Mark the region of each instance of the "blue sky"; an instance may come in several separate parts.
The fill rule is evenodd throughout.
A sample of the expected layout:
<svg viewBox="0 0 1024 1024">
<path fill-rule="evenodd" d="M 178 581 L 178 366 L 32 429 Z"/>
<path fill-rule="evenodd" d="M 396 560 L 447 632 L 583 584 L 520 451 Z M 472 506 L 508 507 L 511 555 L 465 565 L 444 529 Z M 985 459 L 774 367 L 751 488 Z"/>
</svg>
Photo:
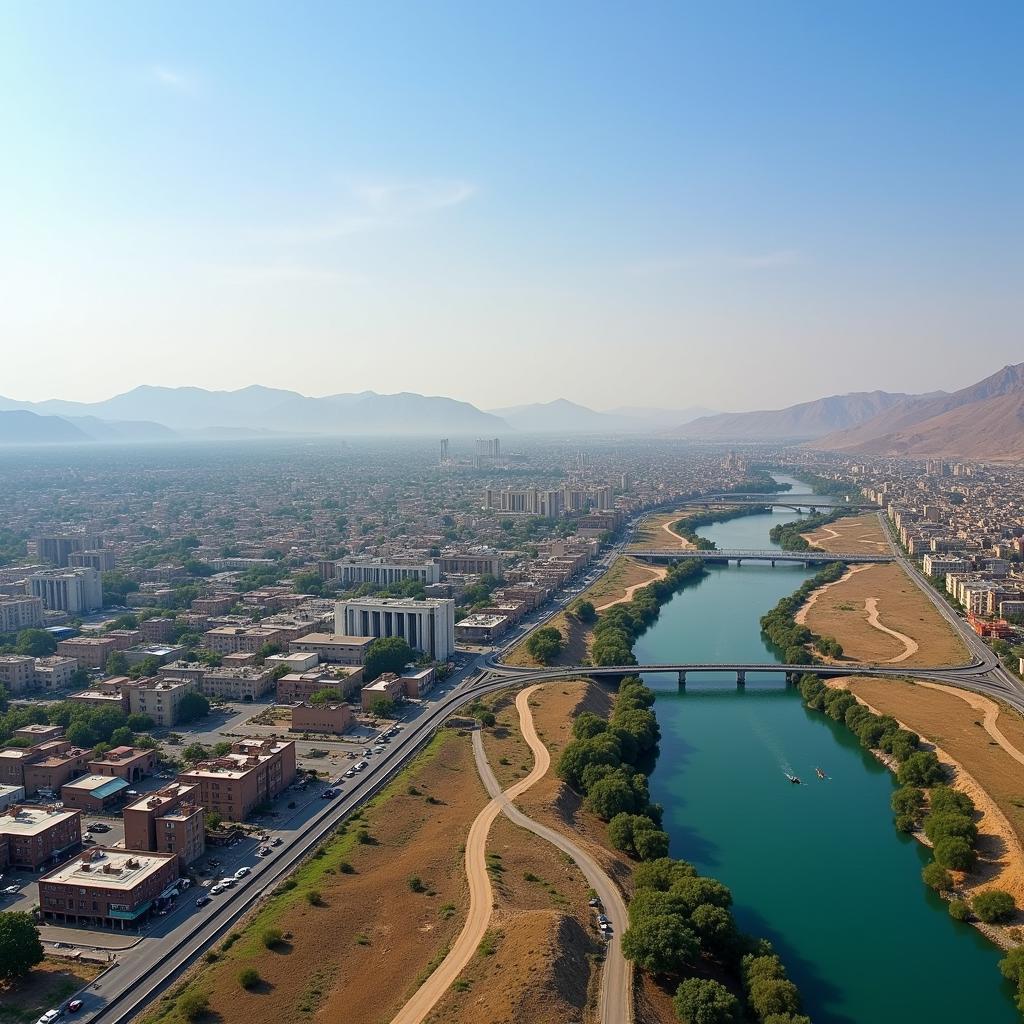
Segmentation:
<svg viewBox="0 0 1024 1024">
<path fill-rule="evenodd" d="M 366 389 L 448 394 L 488 407 L 565 396 L 599 408 L 640 404 L 750 409 L 857 389 L 950 390 L 1024 357 L 1020 334 L 1024 289 L 1024 6 L 1019 3 L 729 2 L 674 3 L 156 3 L 129 5 L 94 1 L 0 6 L 0 337 L 0 395 L 97 399 L 143 382 L 228 387 L 264 382 L 317 394 Z"/>
</svg>

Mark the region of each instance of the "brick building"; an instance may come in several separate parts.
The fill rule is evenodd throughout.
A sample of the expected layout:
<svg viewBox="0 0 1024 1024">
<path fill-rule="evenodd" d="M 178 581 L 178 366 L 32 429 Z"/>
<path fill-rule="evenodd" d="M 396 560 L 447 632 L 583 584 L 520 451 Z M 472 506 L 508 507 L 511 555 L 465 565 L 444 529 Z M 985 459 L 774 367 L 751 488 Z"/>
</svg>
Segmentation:
<svg viewBox="0 0 1024 1024">
<path fill-rule="evenodd" d="M 182 869 L 205 852 L 204 809 L 198 801 L 199 787 L 175 782 L 126 806 L 123 813 L 125 849 L 132 850 L 173 853 L 178 856 Z"/>
<path fill-rule="evenodd" d="M 10 866 L 35 871 L 56 860 L 81 842 L 80 814 L 76 811 L 49 806 L 30 806 L 13 804 L 0 813 L 0 866 Z"/>
</svg>

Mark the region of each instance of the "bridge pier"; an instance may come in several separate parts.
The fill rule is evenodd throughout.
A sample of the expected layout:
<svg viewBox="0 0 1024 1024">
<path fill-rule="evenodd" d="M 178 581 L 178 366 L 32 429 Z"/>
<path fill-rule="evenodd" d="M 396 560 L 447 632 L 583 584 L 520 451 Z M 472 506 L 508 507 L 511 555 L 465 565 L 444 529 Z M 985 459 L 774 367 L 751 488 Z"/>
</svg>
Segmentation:
<svg viewBox="0 0 1024 1024">
<path fill-rule="evenodd" d="M 736 562 L 737 567 L 739 567 L 742 563 L 742 558 L 738 558 L 737 557 Z"/>
<path fill-rule="evenodd" d="M 776 562 L 775 559 L 772 559 L 771 562 L 771 566 L 774 568 L 776 566 Z"/>
<path fill-rule="evenodd" d="M 678 670 L 678 689 L 680 692 L 685 691 L 686 685 L 686 670 Z"/>
<path fill-rule="evenodd" d="M 736 674 L 737 680 L 737 688 L 745 688 L 745 670 L 737 670 Z"/>
</svg>

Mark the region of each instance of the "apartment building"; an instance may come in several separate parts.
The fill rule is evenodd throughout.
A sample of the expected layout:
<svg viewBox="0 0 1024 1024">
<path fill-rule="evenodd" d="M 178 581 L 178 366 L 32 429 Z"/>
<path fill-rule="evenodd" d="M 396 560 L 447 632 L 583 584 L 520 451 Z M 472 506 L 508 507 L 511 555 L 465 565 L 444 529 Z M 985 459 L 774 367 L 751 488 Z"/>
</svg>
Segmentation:
<svg viewBox="0 0 1024 1024">
<path fill-rule="evenodd" d="M 32 656 L 14 655 L 0 655 L 0 683 L 9 695 L 16 695 L 32 688 L 35 680 L 35 660 Z"/>
<path fill-rule="evenodd" d="M 374 638 L 370 636 L 354 636 L 341 633 L 311 633 L 289 643 L 289 653 L 306 654 L 316 654 L 320 661 L 333 664 L 360 666 L 364 663 L 367 648 Z"/>
<path fill-rule="evenodd" d="M 190 681 L 156 677 L 140 679 L 125 686 L 128 695 L 130 714 L 147 714 L 158 728 L 171 728 L 178 720 L 180 703 L 187 693 L 195 692 L 195 684 Z"/>
<path fill-rule="evenodd" d="M 65 690 L 71 686 L 74 674 L 78 667 L 76 658 L 55 655 L 35 659 L 34 679 L 36 688 L 49 692 Z"/>
<path fill-rule="evenodd" d="M 70 554 L 67 563 L 69 567 L 88 567 L 100 572 L 114 571 L 116 564 L 115 553 L 110 549 L 101 548 L 101 549 L 77 551 Z"/>
<path fill-rule="evenodd" d="M 244 821 L 254 808 L 275 799 L 294 780 L 296 768 L 295 746 L 292 741 L 278 741 L 270 738 L 241 740 L 233 743 L 229 754 L 199 763 L 178 775 L 178 783 L 198 787 L 197 802 L 209 811 L 216 811 L 229 821 Z"/>
<path fill-rule="evenodd" d="M 428 585 L 440 582 L 440 569 L 438 563 L 433 560 L 398 559 L 347 557 L 336 562 L 335 578 L 339 580 L 344 588 L 356 587 L 365 583 L 386 587 L 409 580 L 416 581 Z"/>
<path fill-rule="evenodd" d="M 74 658 L 79 667 L 94 669 L 103 669 L 111 654 L 118 650 L 117 641 L 111 638 L 103 637 L 86 637 L 81 636 L 61 641 L 57 644 L 57 654 L 63 657 Z"/>
<path fill-rule="evenodd" d="M 247 653 L 255 653 L 267 645 L 283 646 L 289 639 L 284 632 L 278 629 L 254 626 L 239 627 L 233 626 L 225 626 L 208 630 L 204 635 L 204 646 L 218 654 Z"/>
<path fill-rule="evenodd" d="M 335 629 L 337 633 L 376 638 L 396 636 L 404 638 L 413 650 L 422 650 L 434 660 L 446 660 L 454 650 L 455 642 L 454 625 L 454 601 L 449 599 L 424 599 L 362 598 L 339 602 L 336 606 Z"/>
<path fill-rule="evenodd" d="M 88 813 L 112 812 L 120 803 L 129 787 L 129 783 L 125 779 L 101 775 L 91 774 L 74 780 L 61 786 L 60 797 L 66 808 L 72 808 Z"/>
<path fill-rule="evenodd" d="M 64 739 L 44 743 L 24 751 L 28 756 L 23 763 L 23 784 L 27 793 L 31 795 L 41 790 L 56 794 L 66 782 L 87 773 L 92 751 L 74 746 Z M 0 751 L 1 758 L 7 751 Z"/>
<path fill-rule="evenodd" d="M 0 595 L 0 633 L 15 633 L 26 628 L 40 628 L 43 624 L 43 602 L 41 598 L 36 596 L 20 596 Z"/>
<path fill-rule="evenodd" d="M 487 552 L 474 552 L 442 554 L 438 561 L 441 572 L 445 574 L 468 575 L 488 575 L 500 578 L 503 568 L 503 558 L 498 552 Z"/>
<path fill-rule="evenodd" d="M 0 813 L 0 865 L 36 871 L 58 859 L 81 842 L 80 813 L 54 806 L 33 806 L 13 804 Z"/>
<path fill-rule="evenodd" d="M 207 697 L 237 701 L 262 699 L 274 691 L 273 671 L 269 669 L 255 666 L 234 668 L 224 666 L 210 669 L 199 685 L 200 692 Z"/>
<path fill-rule="evenodd" d="M 392 673 L 384 673 L 373 682 L 363 687 L 361 691 L 361 707 L 364 712 L 370 711 L 377 700 L 384 699 L 400 702 L 405 696 L 405 685 L 402 678 Z"/>
<path fill-rule="evenodd" d="M 124 845 L 127 850 L 150 851 L 177 855 L 182 869 L 202 855 L 205 849 L 204 809 L 199 802 L 199 787 L 175 782 L 126 806 L 123 811 L 124 831 Z"/>
<path fill-rule="evenodd" d="M 115 927 L 135 926 L 148 915 L 158 897 L 172 887 L 180 876 L 178 855 L 169 853 L 140 853 L 114 848 L 94 847 L 39 879 L 40 912 L 45 922 L 64 925 Z"/>
<path fill-rule="evenodd" d="M 562 491 L 555 489 L 540 489 L 536 487 L 519 489 L 508 487 L 500 490 L 487 488 L 484 493 L 483 510 L 493 512 L 533 515 L 549 518 L 556 518 L 563 514 L 564 508 Z"/>
<path fill-rule="evenodd" d="M 71 554 L 88 550 L 95 550 L 102 547 L 102 538 L 95 534 L 79 533 L 74 534 L 42 536 L 34 539 L 32 543 L 38 557 L 44 561 L 59 567 L 67 567 L 70 563 Z"/>
<path fill-rule="evenodd" d="M 340 699 L 345 700 L 361 687 L 363 680 L 363 671 L 361 667 L 337 667 L 323 666 L 307 672 L 295 673 L 288 673 L 277 680 L 276 689 L 277 700 L 281 703 L 293 703 L 297 701 L 307 701 L 318 692 L 328 689 L 337 690 Z"/>
<path fill-rule="evenodd" d="M 467 616 L 454 626 L 456 640 L 476 644 L 489 644 L 506 632 L 510 624 L 509 620 L 506 616 L 498 614 L 477 613 Z"/>
<path fill-rule="evenodd" d="M 91 567 L 45 570 L 27 577 L 31 595 L 41 599 L 45 608 L 52 611 L 63 611 L 73 615 L 89 613 L 102 609 L 103 603 L 102 585 L 100 573 Z"/>
<path fill-rule="evenodd" d="M 121 778 L 131 783 L 135 783 L 156 770 L 158 759 L 156 750 L 129 746 L 117 746 L 109 750 L 101 757 L 88 761 L 89 772 L 107 777 Z"/>
<path fill-rule="evenodd" d="M 299 703 L 291 709 L 291 720 L 289 732 L 309 732 L 341 735 L 347 731 L 355 720 L 350 707 L 345 704 L 323 704 Z"/>
</svg>

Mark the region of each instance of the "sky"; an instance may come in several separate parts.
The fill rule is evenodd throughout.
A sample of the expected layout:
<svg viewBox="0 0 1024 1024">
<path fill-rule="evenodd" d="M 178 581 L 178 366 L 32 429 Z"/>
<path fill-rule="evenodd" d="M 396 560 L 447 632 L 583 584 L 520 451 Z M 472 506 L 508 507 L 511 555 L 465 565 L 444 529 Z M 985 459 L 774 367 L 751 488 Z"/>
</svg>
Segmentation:
<svg viewBox="0 0 1024 1024">
<path fill-rule="evenodd" d="M 11 0 L 0 11 L 0 396 L 99 400 L 142 383 L 232 388 L 260 382 L 316 395 L 366 390 L 449 395 L 488 408 L 566 397 L 598 409 L 638 405 L 729 410 L 770 407 L 856 390 L 950 391 L 1024 358 L 1024 4 L 1017 2 L 750 0 L 478 2 L 124 3 Z"/>
</svg>

